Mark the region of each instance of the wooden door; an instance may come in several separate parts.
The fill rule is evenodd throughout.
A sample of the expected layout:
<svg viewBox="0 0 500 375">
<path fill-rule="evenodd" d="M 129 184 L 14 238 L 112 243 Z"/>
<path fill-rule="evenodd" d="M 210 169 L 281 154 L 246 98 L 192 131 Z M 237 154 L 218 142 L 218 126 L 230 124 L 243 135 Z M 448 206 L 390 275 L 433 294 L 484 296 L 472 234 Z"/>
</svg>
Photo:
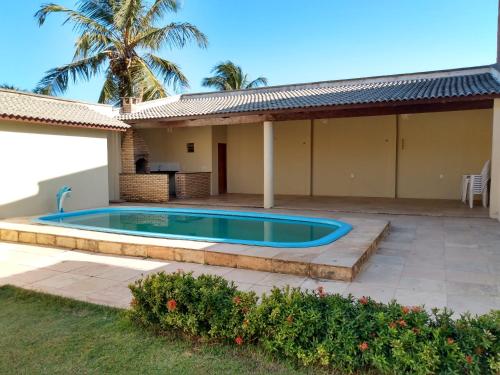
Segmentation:
<svg viewBox="0 0 500 375">
<path fill-rule="evenodd" d="M 218 193 L 223 194 L 227 193 L 227 145 L 224 143 L 218 143 Z"/>
</svg>

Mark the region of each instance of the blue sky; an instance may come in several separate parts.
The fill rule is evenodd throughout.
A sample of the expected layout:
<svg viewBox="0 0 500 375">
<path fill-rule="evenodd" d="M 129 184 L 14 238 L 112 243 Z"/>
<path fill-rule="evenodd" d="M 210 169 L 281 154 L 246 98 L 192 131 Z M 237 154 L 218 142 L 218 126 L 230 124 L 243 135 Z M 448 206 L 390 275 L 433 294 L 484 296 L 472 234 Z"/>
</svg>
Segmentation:
<svg viewBox="0 0 500 375">
<path fill-rule="evenodd" d="M 496 57 L 497 0 L 255 0 L 184 0 L 181 11 L 165 19 L 165 23 L 173 21 L 187 21 L 196 25 L 208 36 L 210 44 L 206 51 L 193 46 L 178 50 L 163 49 L 160 55 L 179 64 L 191 82 L 189 92 L 207 91 L 199 84 L 217 62 L 229 59 L 242 66 L 252 79 L 264 74 L 272 85 L 401 73 L 490 64 L 494 62 Z M 72 58 L 75 35 L 69 25 L 61 26 L 62 18 L 50 17 L 42 28 L 38 27 L 32 14 L 47 0 L 3 1 L 0 16 L 0 44 L 2 51 L 0 62 L 0 83 L 7 83 L 26 89 L 34 88 L 46 70 L 69 62 Z M 102 80 L 98 77 L 89 82 L 72 85 L 64 97 L 96 102 Z M 50 0 L 73 8 L 74 0 Z"/>
</svg>

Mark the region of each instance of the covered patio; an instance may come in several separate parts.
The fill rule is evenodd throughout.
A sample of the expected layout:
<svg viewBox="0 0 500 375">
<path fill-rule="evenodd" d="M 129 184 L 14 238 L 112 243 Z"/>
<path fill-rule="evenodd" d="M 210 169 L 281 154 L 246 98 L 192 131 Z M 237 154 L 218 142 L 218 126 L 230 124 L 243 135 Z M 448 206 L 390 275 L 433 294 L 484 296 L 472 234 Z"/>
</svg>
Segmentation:
<svg viewBox="0 0 500 375">
<path fill-rule="evenodd" d="M 133 126 L 122 142 L 121 198 L 127 201 L 167 202 L 273 208 L 314 209 L 343 212 L 402 214 L 498 218 L 500 207 L 500 99 L 499 73 L 494 65 L 474 68 L 273 87 L 217 93 L 191 94 L 129 105 L 120 118 Z M 462 175 L 479 174 L 488 160 L 491 160 L 490 202 L 488 209 L 478 204 L 472 210 L 460 202 Z M 175 178 L 159 177 L 160 173 L 173 174 Z M 131 190 L 129 180 L 135 180 Z M 136 168 L 140 160 L 141 171 Z"/>
</svg>

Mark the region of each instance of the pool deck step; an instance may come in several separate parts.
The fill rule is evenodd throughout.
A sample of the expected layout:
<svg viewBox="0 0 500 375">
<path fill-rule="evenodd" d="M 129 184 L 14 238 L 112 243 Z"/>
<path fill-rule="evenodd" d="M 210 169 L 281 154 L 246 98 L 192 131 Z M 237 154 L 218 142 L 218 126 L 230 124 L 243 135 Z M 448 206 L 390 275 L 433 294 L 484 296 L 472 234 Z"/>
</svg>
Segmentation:
<svg viewBox="0 0 500 375">
<path fill-rule="evenodd" d="M 315 278 L 348 281 L 352 281 L 360 271 L 361 267 L 377 248 L 379 243 L 390 231 L 390 223 L 385 220 L 364 219 L 339 217 L 333 215 L 322 215 L 352 224 L 353 230 L 345 236 L 327 245 L 305 248 L 281 248 L 195 241 L 177 240 L 107 233 L 35 224 L 28 218 L 9 219 L 0 221 L 0 240 L 4 241 L 57 247 L 72 250 L 175 261 L 179 261 L 305 276 Z"/>
</svg>

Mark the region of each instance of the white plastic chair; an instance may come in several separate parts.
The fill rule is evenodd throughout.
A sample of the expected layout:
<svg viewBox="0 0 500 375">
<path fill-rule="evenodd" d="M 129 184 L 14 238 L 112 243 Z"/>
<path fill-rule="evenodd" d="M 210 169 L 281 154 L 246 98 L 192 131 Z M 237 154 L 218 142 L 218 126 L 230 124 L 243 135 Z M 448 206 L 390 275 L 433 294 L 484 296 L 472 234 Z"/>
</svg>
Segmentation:
<svg viewBox="0 0 500 375">
<path fill-rule="evenodd" d="M 490 160 L 487 160 L 482 169 L 481 174 L 477 175 L 462 175 L 462 202 L 466 202 L 468 198 L 470 208 L 473 208 L 474 195 L 478 194 L 482 194 L 482 202 L 484 207 L 488 207 L 488 199 L 489 195 L 488 188 L 488 183 L 490 179 Z"/>
</svg>

